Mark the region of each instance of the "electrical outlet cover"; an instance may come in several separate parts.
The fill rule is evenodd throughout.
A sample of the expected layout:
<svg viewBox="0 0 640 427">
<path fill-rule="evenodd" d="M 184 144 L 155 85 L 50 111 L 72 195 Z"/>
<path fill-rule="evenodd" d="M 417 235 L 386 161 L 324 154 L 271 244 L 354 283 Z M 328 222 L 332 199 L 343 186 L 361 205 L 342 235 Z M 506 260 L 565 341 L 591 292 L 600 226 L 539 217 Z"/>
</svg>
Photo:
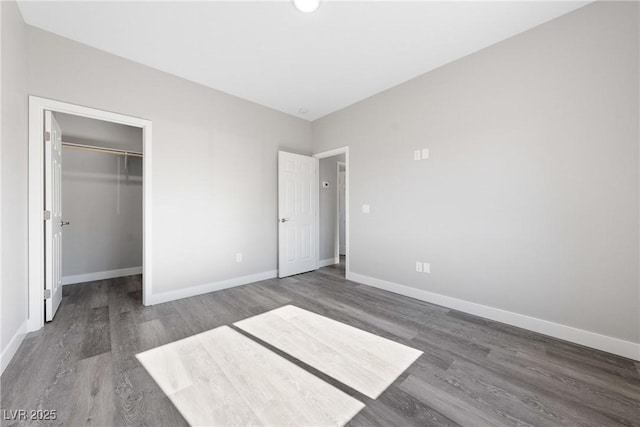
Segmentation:
<svg viewBox="0 0 640 427">
<path fill-rule="evenodd" d="M 423 267 L 423 263 L 421 262 L 416 262 L 416 272 L 422 272 Z"/>
</svg>

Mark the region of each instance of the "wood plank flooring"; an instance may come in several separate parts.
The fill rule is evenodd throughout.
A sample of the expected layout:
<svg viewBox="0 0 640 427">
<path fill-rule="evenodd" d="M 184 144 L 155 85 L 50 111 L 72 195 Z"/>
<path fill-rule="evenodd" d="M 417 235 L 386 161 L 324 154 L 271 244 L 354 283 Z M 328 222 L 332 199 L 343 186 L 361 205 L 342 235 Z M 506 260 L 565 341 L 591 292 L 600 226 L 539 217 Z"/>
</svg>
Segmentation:
<svg viewBox="0 0 640 427">
<path fill-rule="evenodd" d="M 253 339 L 366 404 L 350 422 L 349 426 L 408 426 L 443 425 L 494 426 L 507 425 L 558 426 L 640 426 L 640 364 L 627 359 L 347 281 L 341 266 L 332 266 L 310 273 L 280 280 L 275 279 L 149 307 L 142 307 L 140 276 L 65 286 L 62 304 L 54 320 L 38 332 L 29 334 L 1 378 L 1 425 L 183 426 L 188 424 L 135 357 L 136 353 L 286 305 L 291 304 L 423 351 L 423 355 L 375 400 L 369 398 L 259 340 Z M 58 411 L 56 421 L 7 421 L 8 410 L 39 409 Z"/>
<path fill-rule="evenodd" d="M 369 397 L 375 399 L 407 369 L 423 352 L 396 342 L 291 305 L 286 306 L 234 323 L 234 326 L 290 355 Z"/>
<path fill-rule="evenodd" d="M 226 426 L 344 426 L 359 411 L 363 408 L 364 404 L 351 396 L 323 381 L 299 366 L 271 351 L 228 326 L 222 326 L 181 340 L 140 353 L 137 358 L 147 370 L 190 424 L 197 426 L 217 425 Z"/>
</svg>

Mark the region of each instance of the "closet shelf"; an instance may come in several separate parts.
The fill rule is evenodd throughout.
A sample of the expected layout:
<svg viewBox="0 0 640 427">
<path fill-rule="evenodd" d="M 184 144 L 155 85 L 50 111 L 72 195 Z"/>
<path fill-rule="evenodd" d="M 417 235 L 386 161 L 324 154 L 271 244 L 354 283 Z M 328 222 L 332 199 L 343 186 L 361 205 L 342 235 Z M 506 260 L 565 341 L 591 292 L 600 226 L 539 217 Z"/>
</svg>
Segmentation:
<svg viewBox="0 0 640 427">
<path fill-rule="evenodd" d="M 113 154 L 130 156 L 135 157 L 143 157 L 143 153 L 134 151 L 123 150 L 119 149 L 103 147 L 72 143 L 63 141 L 62 144 L 63 147 L 75 149 L 92 151 Z"/>
</svg>

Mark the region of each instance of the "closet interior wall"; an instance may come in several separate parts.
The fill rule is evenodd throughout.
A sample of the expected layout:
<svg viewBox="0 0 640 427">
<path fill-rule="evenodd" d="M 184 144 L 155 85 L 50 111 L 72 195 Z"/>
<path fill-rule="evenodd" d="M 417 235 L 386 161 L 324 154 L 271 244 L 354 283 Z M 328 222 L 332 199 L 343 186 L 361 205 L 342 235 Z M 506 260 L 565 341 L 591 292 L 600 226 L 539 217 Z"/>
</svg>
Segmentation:
<svg viewBox="0 0 640 427">
<path fill-rule="evenodd" d="M 85 282 L 105 277 L 114 277 L 142 273 L 142 157 L 121 154 L 108 149 L 142 152 L 142 137 L 140 129 L 127 126 L 61 114 L 55 114 L 62 128 L 63 142 L 103 148 L 104 152 L 63 145 L 62 182 L 62 205 L 64 221 L 71 223 L 63 229 L 62 250 L 63 284 Z"/>
</svg>

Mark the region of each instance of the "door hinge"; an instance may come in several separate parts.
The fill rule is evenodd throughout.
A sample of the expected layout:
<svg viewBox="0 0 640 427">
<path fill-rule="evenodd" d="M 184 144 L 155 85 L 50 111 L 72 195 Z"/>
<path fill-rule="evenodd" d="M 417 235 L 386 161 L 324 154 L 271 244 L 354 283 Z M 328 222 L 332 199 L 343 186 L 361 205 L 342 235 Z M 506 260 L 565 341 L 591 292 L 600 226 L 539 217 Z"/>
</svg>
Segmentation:
<svg viewBox="0 0 640 427">
<path fill-rule="evenodd" d="M 45 289 L 44 292 L 44 299 L 50 299 L 51 297 L 51 290 L 49 289 Z"/>
<path fill-rule="evenodd" d="M 51 212 L 49 210 L 45 210 L 43 213 L 43 217 L 45 221 L 47 220 L 51 220 Z"/>
<path fill-rule="evenodd" d="M 44 134 L 44 138 L 46 142 L 49 142 L 51 139 L 51 133 L 49 131 L 45 131 Z"/>
</svg>

